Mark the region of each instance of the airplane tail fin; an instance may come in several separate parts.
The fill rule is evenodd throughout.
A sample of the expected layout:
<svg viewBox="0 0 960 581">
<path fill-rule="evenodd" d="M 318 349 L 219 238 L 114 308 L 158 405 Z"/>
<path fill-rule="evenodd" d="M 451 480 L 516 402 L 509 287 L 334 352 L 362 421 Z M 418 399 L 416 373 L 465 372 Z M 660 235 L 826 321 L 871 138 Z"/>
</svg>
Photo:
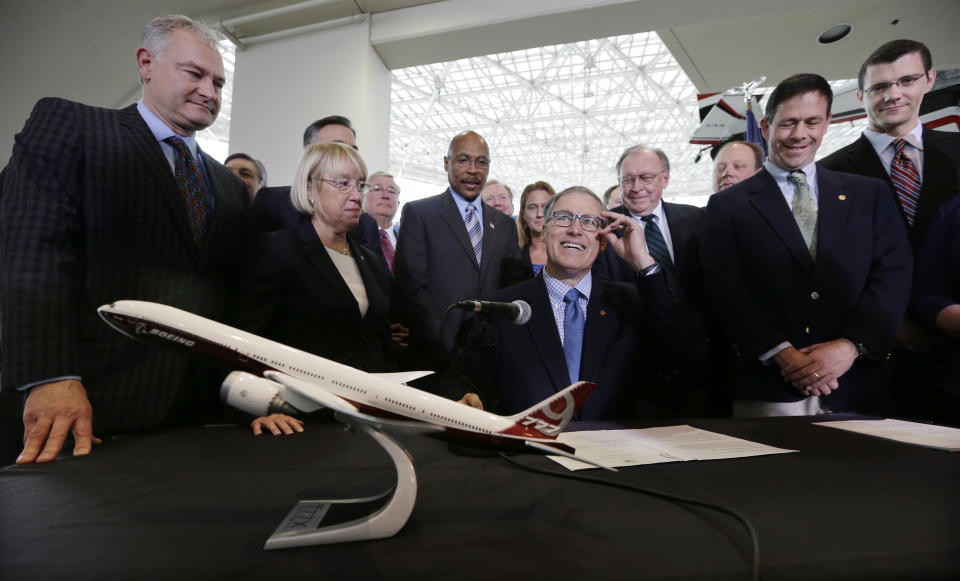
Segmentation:
<svg viewBox="0 0 960 581">
<path fill-rule="evenodd" d="M 581 381 L 571 385 L 552 396 L 526 410 L 508 418 L 514 422 L 510 427 L 500 433 L 507 435 L 540 439 L 555 439 L 563 430 L 590 393 L 597 387 L 596 383 L 585 381 Z"/>
</svg>

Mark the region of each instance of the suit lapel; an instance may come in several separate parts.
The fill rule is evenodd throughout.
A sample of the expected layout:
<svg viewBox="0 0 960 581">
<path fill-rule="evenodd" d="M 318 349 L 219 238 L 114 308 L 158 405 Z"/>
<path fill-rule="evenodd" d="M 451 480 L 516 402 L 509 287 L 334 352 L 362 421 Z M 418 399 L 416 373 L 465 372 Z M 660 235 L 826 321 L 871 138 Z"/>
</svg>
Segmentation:
<svg viewBox="0 0 960 581">
<path fill-rule="evenodd" d="M 617 316 L 611 311 L 606 299 L 608 284 L 594 276 L 590 299 L 588 303 L 581 358 L 581 377 L 588 380 L 597 381 L 602 375 L 602 367 L 604 363 L 604 354 L 610 341 L 616 336 Z"/>
<path fill-rule="evenodd" d="M 152 182 L 158 184 L 157 189 L 169 211 L 184 241 L 199 255 L 199 250 L 194 242 L 187 214 L 185 203 L 168 162 L 159 144 L 134 104 L 120 111 L 120 121 L 128 132 L 130 143 L 141 159 L 146 170 L 152 177 Z"/>
<path fill-rule="evenodd" d="M 453 198 L 453 194 L 449 190 L 442 195 L 439 206 L 439 215 L 449 228 L 462 247 L 464 251 L 470 258 L 475 268 L 479 268 L 472 245 L 467 234 L 465 223 Z"/>
<path fill-rule="evenodd" d="M 497 247 L 498 237 L 502 234 L 495 227 L 495 222 L 492 212 L 499 212 L 486 204 L 481 202 L 482 213 L 481 217 L 483 230 L 482 243 L 482 257 L 491 256 L 496 256 L 495 249 Z M 481 259 L 483 263 L 480 265 L 481 271 L 485 270 L 490 261 Z"/>
<path fill-rule="evenodd" d="M 814 265 L 813 260 L 805 243 L 792 213 L 788 207 L 781 191 L 774 178 L 764 169 L 757 175 L 756 179 L 751 180 L 750 202 L 771 226 L 789 250 L 806 270 L 811 271 Z"/>
<path fill-rule="evenodd" d="M 854 173 L 883 180 L 893 189 L 893 184 L 887 171 L 884 167 L 883 163 L 870 142 L 865 135 L 861 134 L 861 137 L 855 142 L 854 147 L 850 149 L 848 153 L 849 157 L 848 161 L 851 167 L 856 168 Z"/>
<path fill-rule="evenodd" d="M 844 231 L 843 227 L 848 209 L 852 201 L 849 197 L 849 192 L 845 192 L 842 175 L 828 170 L 818 165 L 817 169 L 818 195 L 818 223 L 817 232 L 818 256 L 827 256 L 832 249 L 841 247 L 841 240 Z M 829 266 L 827 260 L 817 260 L 817 266 Z"/>
<path fill-rule="evenodd" d="M 528 293 L 526 298 L 530 304 L 533 315 L 531 319 L 525 326 L 525 330 L 528 334 L 538 353 L 556 391 L 563 389 L 570 383 L 564 354 L 551 307 L 542 275 L 538 275 L 530 284 Z"/>
<path fill-rule="evenodd" d="M 350 311 L 358 321 L 360 320 L 359 305 L 328 254 L 326 249 L 316 232 L 311 222 L 303 221 L 297 228 L 297 240 L 301 251 L 318 276 L 314 280 L 315 284 L 328 290 L 323 294 L 332 294 L 342 306 Z"/>
<path fill-rule="evenodd" d="M 242 215 L 242 210 L 231 208 L 243 198 L 228 195 L 231 189 L 230 175 L 223 173 L 228 170 L 224 170 L 214 159 L 204 152 L 199 150 L 203 160 L 203 166 L 206 170 L 212 190 L 209 194 L 213 200 L 213 209 L 208 226 L 208 230 L 204 240 L 202 257 L 205 262 L 211 251 L 210 240 L 217 240 L 222 229 L 230 226 L 227 222 L 230 216 Z"/>
</svg>

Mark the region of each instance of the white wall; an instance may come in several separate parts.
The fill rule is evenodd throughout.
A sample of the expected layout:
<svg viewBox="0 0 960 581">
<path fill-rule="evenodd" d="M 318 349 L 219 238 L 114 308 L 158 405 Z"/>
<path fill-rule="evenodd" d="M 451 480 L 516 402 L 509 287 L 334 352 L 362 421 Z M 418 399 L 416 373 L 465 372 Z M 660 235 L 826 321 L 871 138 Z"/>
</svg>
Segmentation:
<svg viewBox="0 0 960 581">
<path fill-rule="evenodd" d="M 368 22 L 360 23 L 254 45 L 237 54 L 229 151 L 247 153 L 263 161 L 267 168 L 271 185 L 290 185 L 302 151 L 302 137 L 305 127 L 317 119 L 336 113 L 350 118 L 357 133 L 358 146 L 370 172 L 388 168 L 389 113 L 390 109 L 390 73 L 370 46 Z"/>
</svg>

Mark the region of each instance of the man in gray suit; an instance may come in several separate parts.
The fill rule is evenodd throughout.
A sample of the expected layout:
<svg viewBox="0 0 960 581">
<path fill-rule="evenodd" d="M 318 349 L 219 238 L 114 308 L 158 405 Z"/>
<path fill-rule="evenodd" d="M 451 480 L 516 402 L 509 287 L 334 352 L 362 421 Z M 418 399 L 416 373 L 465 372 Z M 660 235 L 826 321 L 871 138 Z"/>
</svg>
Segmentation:
<svg viewBox="0 0 960 581">
<path fill-rule="evenodd" d="M 208 420 L 221 412 L 216 375 L 189 362 L 184 356 L 128 340 L 99 321 L 96 307 L 119 299 L 139 299 L 167 304 L 213 319 L 223 318 L 232 275 L 237 271 L 246 242 L 249 201 L 242 181 L 198 148 L 194 133 L 214 123 L 220 109 L 224 72 L 214 32 L 184 16 L 157 17 L 147 25 L 135 57 L 143 87 L 143 100 L 122 110 L 103 109 L 57 99 L 41 99 L 15 142 L 0 206 L 0 308 L 2 332 L 2 389 L 27 392 L 23 415 L 25 444 L 18 463 L 52 461 L 72 432 L 75 455 L 88 454 L 97 436 Z"/>
<path fill-rule="evenodd" d="M 511 218 L 483 203 L 479 196 L 485 185 L 491 162 L 487 144 L 481 136 L 470 130 L 453 137 L 443 164 L 448 174 L 449 188 L 439 195 L 407 203 L 403 209 L 395 259 L 395 279 L 394 298 L 404 323 L 410 330 L 410 366 L 436 370 L 454 343 L 454 336 L 463 318 L 462 312 L 451 312 L 444 321 L 444 310 L 454 302 L 482 297 L 533 274 L 522 263 L 516 226 Z"/>
</svg>

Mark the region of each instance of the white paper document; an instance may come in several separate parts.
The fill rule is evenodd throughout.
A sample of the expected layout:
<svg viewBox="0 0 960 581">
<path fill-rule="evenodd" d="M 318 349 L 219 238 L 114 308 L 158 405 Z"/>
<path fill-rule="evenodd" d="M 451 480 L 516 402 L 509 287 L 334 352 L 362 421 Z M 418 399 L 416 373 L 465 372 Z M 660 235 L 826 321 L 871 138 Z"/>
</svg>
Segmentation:
<svg viewBox="0 0 960 581">
<path fill-rule="evenodd" d="M 882 420 L 850 420 L 827 422 L 817 422 L 816 425 L 830 427 L 900 442 L 953 452 L 960 451 L 960 429 L 894 419 L 884 419 Z"/>
<path fill-rule="evenodd" d="M 739 458 L 752 456 L 795 452 L 700 429 L 687 425 L 639 429 L 566 432 L 558 436 L 558 441 L 573 446 L 576 450 L 575 454 L 607 467 L 620 467 L 668 462 Z M 551 456 L 549 457 L 570 470 L 577 470 L 595 468 L 587 464 L 563 457 Z"/>
</svg>

